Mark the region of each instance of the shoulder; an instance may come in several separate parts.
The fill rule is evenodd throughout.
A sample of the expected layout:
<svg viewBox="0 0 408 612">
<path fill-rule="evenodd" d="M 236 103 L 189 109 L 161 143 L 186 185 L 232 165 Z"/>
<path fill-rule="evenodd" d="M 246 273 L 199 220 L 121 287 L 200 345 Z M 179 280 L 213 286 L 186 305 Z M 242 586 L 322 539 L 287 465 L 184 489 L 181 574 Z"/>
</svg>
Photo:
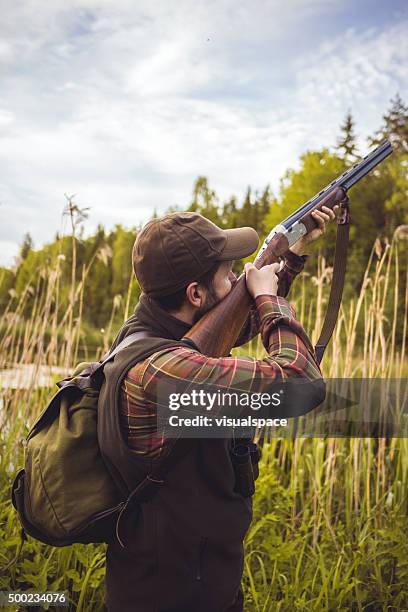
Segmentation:
<svg viewBox="0 0 408 612">
<path fill-rule="evenodd" d="M 206 358 L 195 350 L 191 348 L 179 345 L 172 347 L 168 347 L 157 351 L 148 357 L 132 366 L 127 372 L 123 381 L 141 385 L 146 372 L 149 368 L 152 370 L 160 369 L 170 362 L 177 363 L 181 360 L 189 358 L 191 359 L 193 355 L 198 355 Z"/>
</svg>

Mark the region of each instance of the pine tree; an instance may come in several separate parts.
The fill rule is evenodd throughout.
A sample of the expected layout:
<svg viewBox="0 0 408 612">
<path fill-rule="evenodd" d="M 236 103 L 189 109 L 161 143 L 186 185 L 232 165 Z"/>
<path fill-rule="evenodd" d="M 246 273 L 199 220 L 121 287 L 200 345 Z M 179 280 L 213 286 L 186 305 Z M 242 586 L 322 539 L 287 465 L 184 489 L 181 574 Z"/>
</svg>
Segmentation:
<svg viewBox="0 0 408 612">
<path fill-rule="evenodd" d="M 408 109 L 397 92 L 396 97 L 390 100 L 390 108 L 383 117 L 383 124 L 369 140 L 370 145 L 377 146 L 386 139 L 390 140 L 394 152 L 380 168 L 379 172 L 383 174 L 389 185 L 389 193 L 384 202 L 385 212 L 385 225 L 387 232 L 391 233 L 400 225 L 408 222 L 407 185 L 408 143 Z"/>
<path fill-rule="evenodd" d="M 251 224 L 254 229 L 258 232 L 259 232 L 261 223 L 261 218 L 258 192 L 256 190 L 255 194 L 255 198 L 254 201 L 252 205 L 252 214 L 251 219 L 252 223 Z"/>
<path fill-rule="evenodd" d="M 352 163 L 356 161 L 359 156 L 357 150 L 356 138 L 354 132 L 354 121 L 350 111 L 348 111 L 343 124 L 340 127 L 341 133 L 338 139 L 336 149 L 347 163 Z"/>
<path fill-rule="evenodd" d="M 24 236 L 22 244 L 20 248 L 19 257 L 21 261 L 24 261 L 27 257 L 30 252 L 33 248 L 33 241 L 31 236 L 30 233 L 26 233 Z"/>
<path fill-rule="evenodd" d="M 260 215 L 261 219 L 260 228 L 261 233 L 266 234 L 271 228 L 266 227 L 266 218 L 270 210 L 271 205 L 275 198 L 271 192 L 269 184 L 265 188 L 260 198 Z"/>
<path fill-rule="evenodd" d="M 241 212 L 241 225 L 245 225 L 252 226 L 252 199 L 251 188 L 252 187 L 248 186 L 245 197 L 242 207 Z"/>
<path fill-rule="evenodd" d="M 237 208 L 237 200 L 235 196 L 231 196 L 231 197 L 228 201 L 224 203 L 222 210 L 221 219 L 221 227 L 226 228 L 233 228 L 238 227 L 239 223 L 238 220 L 239 212 Z"/>
<path fill-rule="evenodd" d="M 262 215 L 264 216 L 269 212 L 270 206 L 274 198 L 274 197 L 271 191 L 269 184 L 267 184 L 261 196 L 260 200 L 262 204 L 261 208 L 262 210 Z"/>
<path fill-rule="evenodd" d="M 386 139 L 389 139 L 395 152 L 408 154 L 408 108 L 403 102 L 398 93 L 390 102 L 391 106 L 387 113 L 383 117 L 383 126 L 375 133 L 374 137 L 369 138 L 370 145 L 377 146 Z"/>
</svg>

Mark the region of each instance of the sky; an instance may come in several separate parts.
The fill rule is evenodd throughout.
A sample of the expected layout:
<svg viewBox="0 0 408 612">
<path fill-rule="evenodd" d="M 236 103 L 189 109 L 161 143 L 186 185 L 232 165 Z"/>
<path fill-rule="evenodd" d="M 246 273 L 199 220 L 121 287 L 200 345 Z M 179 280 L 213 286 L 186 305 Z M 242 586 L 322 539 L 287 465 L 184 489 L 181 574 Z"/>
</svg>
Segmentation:
<svg viewBox="0 0 408 612">
<path fill-rule="evenodd" d="M 163 0 L 26 0 L 0 1 L 1 18 L 0 27 L 0 265 L 12 265 L 26 232 L 30 233 L 36 247 L 53 240 L 56 232 L 67 231 L 67 219 L 61 215 L 66 203 L 65 194 L 72 196 L 79 207 L 90 207 L 85 233 L 92 233 L 97 225 L 137 227 L 146 222 L 155 210 L 160 214 L 173 205 L 188 206 L 196 176 L 205 175 L 222 202 L 234 194 L 241 200 L 248 186 L 261 191 L 268 183 L 277 194 L 281 177 L 288 168 L 298 168 L 300 155 L 306 151 L 334 146 L 347 111 L 352 111 L 361 154 L 368 153 L 366 137 L 380 127 L 384 112 L 397 92 L 408 102 L 408 6 L 401 0 L 250 0 L 180 0 L 176 3 Z"/>
</svg>

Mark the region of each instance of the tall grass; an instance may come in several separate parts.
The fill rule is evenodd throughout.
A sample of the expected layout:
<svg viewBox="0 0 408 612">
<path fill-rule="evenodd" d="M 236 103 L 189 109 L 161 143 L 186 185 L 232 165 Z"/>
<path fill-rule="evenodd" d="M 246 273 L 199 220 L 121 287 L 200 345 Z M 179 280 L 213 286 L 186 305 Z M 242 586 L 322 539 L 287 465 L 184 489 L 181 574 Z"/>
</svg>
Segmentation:
<svg viewBox="0 0 408 612">
<path fill-rule="evenodd" d="M 247 536 L 244 581 L 246 608 L 249 612 L 307 610 L 408 610 L 407 482 L 408 474 L 408 439 L 298 439 L 272 439 L 264 445 L 261 472 L 254 501 L 254 520 Z M 406 346 L 408 302 L 408 268 L 404 244 L 395 237 L 390 244 L 374 244 L 359 294 L 343 304 L 333 338 L 323 361 L 323 375 L 328 378 L 365 377 L 402 378 L 407 376 Z M 115 300 L 108 329 L 100 338 L 100 349 L 96 355 L 87 352 L 82 315 L 84 286 L 96 254 L 78 276 L 73 269 L 68 305 L 61 304 L 61 255 L 30 281 L 18 297 L 13 294 L 3 316 L 0 331 L 0 370 L 18 364 L 61 366 L 66 373 L 77 362 L 79 350 L 90 358 L 98 358 L 108 346 L 115 316 L 122 310 L 124 318 L 129 314 L 129 294 Z M 30 539 L 24 546 L 18 562 L 0 573 L 0 589 L 69 590 L 72 610 L 102 610 L 103 604 L 104 546 L 76 546 L 55 550 Z M 34 377 L 23 389 L 2 389 L 0 415 L 0 571 L 18 550 L 19 526 L 9 500 L 11 479 L 22 460 L 22 440 L 31 424 L 50 396 L 50 388 L 36 388 Z M 313 341 L 317 341 L 327 300 L 332 270 L 320 256 L 317 275 L 311 278 L 305 271 L 295 283 L 289 298 Z M 263 356 L 264 350 L 259 339 L 238 352 Z M 22 317 L 28 299 L 32 305 L 30 317 Z M 403 321 L 403 333 L 398 336 L 397 317 Z M 310 284 L 315 291 L 310 298 Z M 405 298 L 399 301 L 402 290 Z"/>
<path fill-rule="evenodd" d="M 246 611 L 336 610 L 408 610 L 408 486 L 408 440 L 404 438 L 384 439 L 316 439 L 298 438 L 294 440 L 272 438 L 263 450 L 263 465 L 255 499 L 253 524 L 246 538 L 245 582 L 246 588 Z M 406 355 L 408 299 L 408 268 L 405 250 L 396 237 L 382 248 L 377 240 L 373 247 L 359 294 L 342 308 L 333 338 L 322 364 L 324 378 L 406 378 L 408 373 Z M 300 294 L 293 301 L 299 318 L 315 343 L 319 334 L 328 293 L 324 290 L 331 279 L 331 271 L 320 258 L 317 277 L 311 279 L 316 287 L 316 299 L 306 305 L 303 276 Z M 401 265 L 405 273 L 405 298 L 403 303 L 399 302 Z M 357 324 L 362 319 L 364 326 L 363 343 L 357 344 Z M 399 342 L 397 338 L 397 316 L 403 320 L 403 332 Z M 259 358 L 264 353 L 258 341 L 256 353 Z"/>
</svg>

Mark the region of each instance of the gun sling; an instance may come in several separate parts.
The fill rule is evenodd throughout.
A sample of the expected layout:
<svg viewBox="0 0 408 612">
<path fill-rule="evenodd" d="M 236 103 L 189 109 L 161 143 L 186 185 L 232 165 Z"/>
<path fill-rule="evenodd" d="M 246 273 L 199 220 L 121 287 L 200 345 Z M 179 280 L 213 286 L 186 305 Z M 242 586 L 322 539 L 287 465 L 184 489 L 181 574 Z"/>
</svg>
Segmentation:
<svg viewBox="0 0 408 612">
<path fill-rule="evenodd" d="M 346 197 L 341 203 L 341 209 L 337 224 L 337 232 L 331 289 L 325 317 L 320 335 L 315 348 L 317 361 L 319 365 L 322 360 L 324 352 L 333 333 L 336 323 L 340 307 L 344 285 L 347 262 L 347 258 L 349 239 L 350 220 L 349 199 Z"/>
</svg>

